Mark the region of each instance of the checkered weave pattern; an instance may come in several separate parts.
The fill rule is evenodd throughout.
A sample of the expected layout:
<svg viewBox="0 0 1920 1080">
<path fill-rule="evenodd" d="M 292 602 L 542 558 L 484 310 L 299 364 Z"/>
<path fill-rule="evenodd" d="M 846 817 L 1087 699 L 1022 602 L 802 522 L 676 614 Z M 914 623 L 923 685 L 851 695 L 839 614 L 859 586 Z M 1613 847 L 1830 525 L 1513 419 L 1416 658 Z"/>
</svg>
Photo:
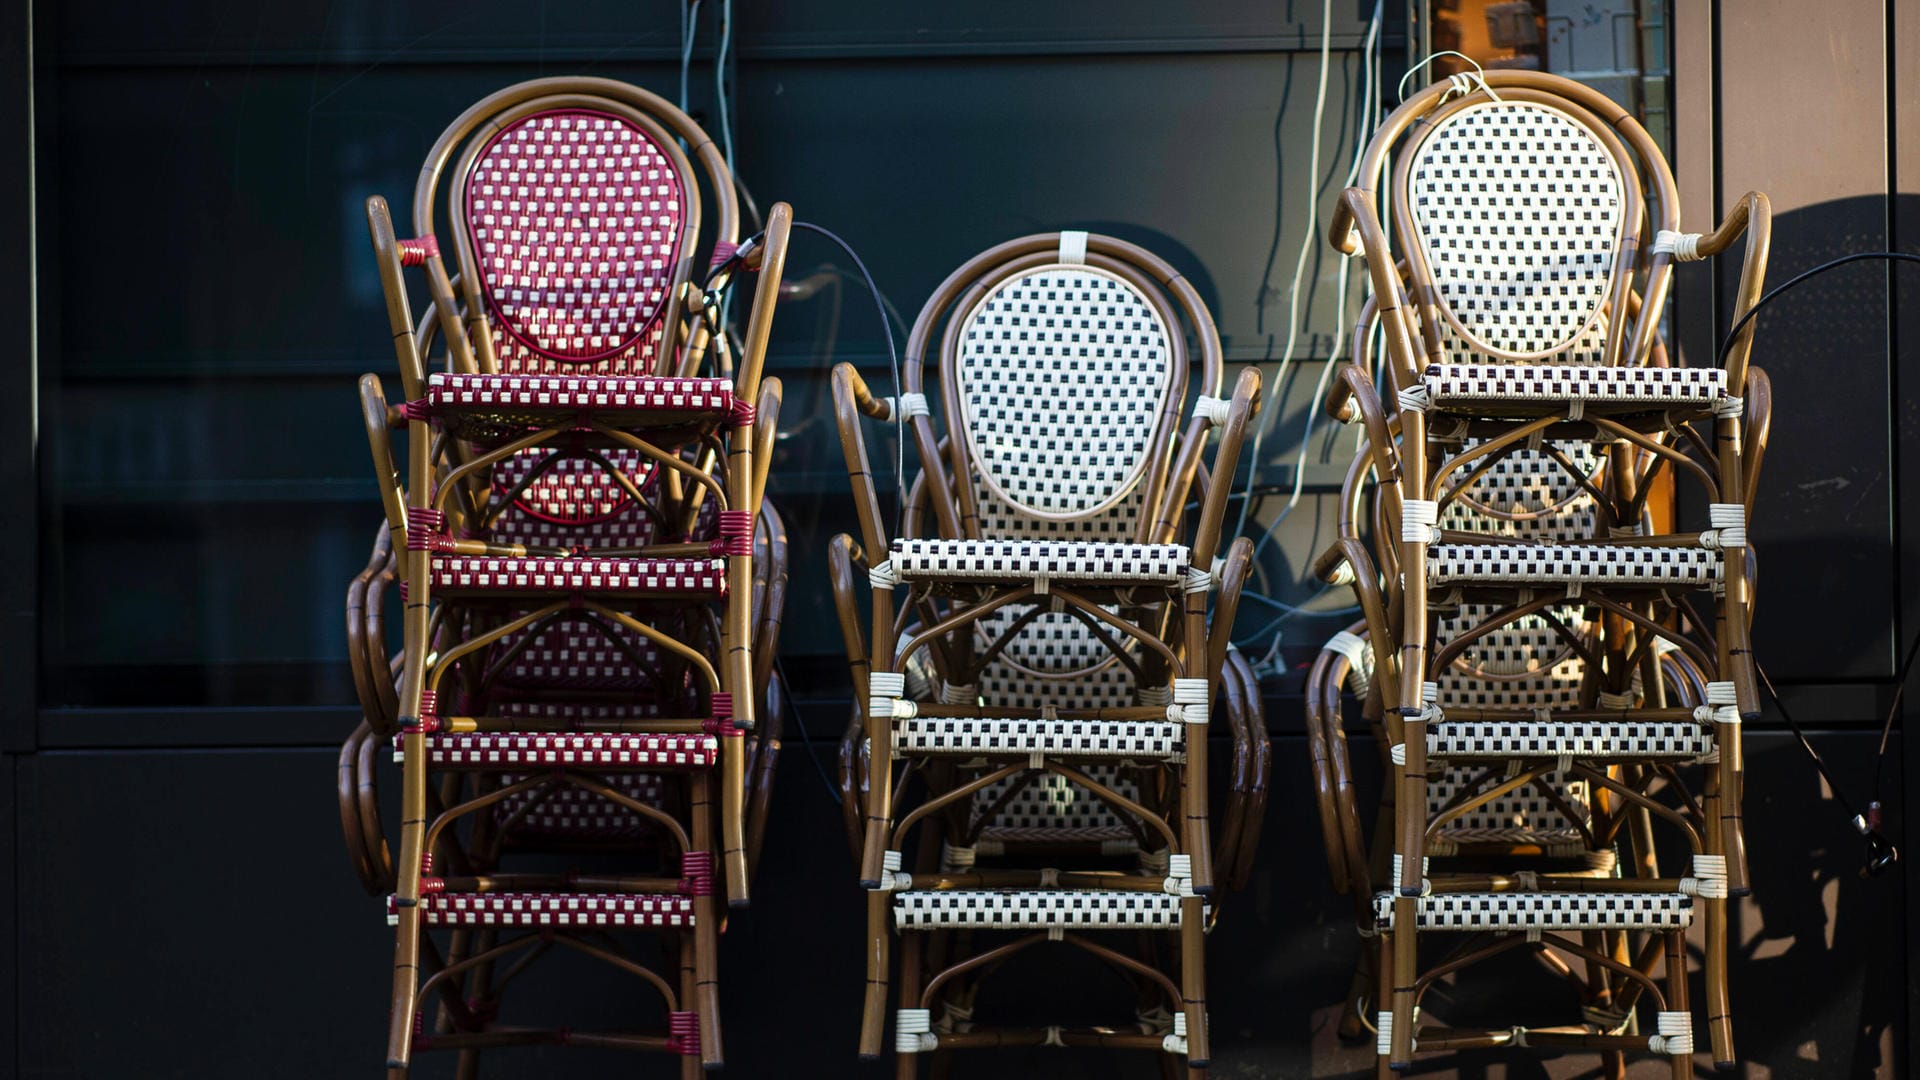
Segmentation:
<svg viewBox="0 0 1920 1080">
<path fill-rule="evenodd" d="M 689 927 L 694 924 L 694 902 L 690 896 L 659 894 L 534 894 L 494 893 L 486 894 L 428 893 L 418 900 L 424 925 L 438 927 L 496 927 L 541 929 L 636 928 L 666 928 Z M 389 915 L 397 913 L 397 905 L 389 898 Z"/>
<path fill-rule="evenodd" d="M 581 788 L 557 783 L 544 791 L 515 794 L 500 801 L 496 815 L 509 839 L 520 841 L 547 840 L 633 840 L 656 835 L 659 826 L 634 811 Z M 667 807 L 665 778 L 654 772 L 612 772 L 601 778 L 609 787 L 647 806 Z M 502 774 L 501 783 L 510 785 L 527 778 L 523 774 Z"/>
<path fill-rule="evenodd" d="M 1013 581 L 1044 577 L 1065 583 L 1171 585 L 1183 584 L 1191 557 L 1185 545 L 1024 540 L 895 539 L 889 557 L 900 580 Z"/>
<path fill-rule="evenodd" d="M 961 321 L 956 372 L 967 443 L 981 480 L 1000 498 L 1026 514 L 1044 518 L 1085 518 L 1112 508 L 1132 491 L 1151 463 L 1146 453 L 1173 383 L 1171 333 L 1163 317 L 1133 285 L 1104 270 L 1082 265 L 1042 267 L 1010 278 L 991 289 Z"/>
<path fill-rule="evenodd" d="M 1693 898 L 1677 893 L 1622 893 L 1508 892 L 1436 894 L 1418 898 L 1417 925 L 1420 930 L 1457 931 L 1537 930 L 1552 931 L 1602 930 L 1606 929 L 1651 930 L 1685 929 L 1692 922 Z M 1394 921 L 1393 896 L 1382 892 L 1374 897 L 1374 914 L 1381 929 L 1390 929 Z"/>
<path fill-rule="evenodd" d="M 1484 722 L 1472 721 L 1445 721 L 1432 725 L 1427 735 L 1429 756 L 1439 758 L 1540 759 L 1564 756 L 1577 759 L 1651 758 L 1693 760 L 1712 752 L 1714 744 L 1711 734 L 1693 723 L 1624 720 L 1599 722 L 1569 721 Z"/>
<path fill-rule="evenodd" d="M 1180 897 L 1164 893 L 1105 890 L 946 890 L 901 892 L 894 896 L 895 925 L 902 930 L 981 929 L 1029 930 L 1062 929 L 1177 929 L 1181 924 Z"/>
<path fill-rule="evenodd" d="M 1562 404 L 1577 400 L 1588 404 L 1707 409 L 1726 396 L 1726 372 L 1717 368 L 1602 367 L 1553 364 L 1454 363 L 1430 365 L 1421 378 L 1436 409 L 1456 408 L 1477 414 L 1497 414 L 1502 403 Z"/>
<path fill-rule="evenodd" d="M 439 592 L 489 592 L 507 594 L 543 593 L 620 594 L 724 596 L 726 592 L 725 559 L 600 559 L 596 558 L 540 559 L 445 555 L 431 560 L 432 587 Z"/>
<path fill-rule="evenodd" d="M 1654 587 L 1705 587 L 1721 582 L 1724 566 L 1718 552 L 1704 548 L 1648 547 L 1601 545 L 1570 547 L 1503 544 L 1433 544 L 1428 547 L 1428 577 L 1431 585 L 1493 583 L 1546 586 L 1586 583 Z"/>
<path fill-rule="evenodd" d="M 1164 721 L 1067 720 L 919 717 L 894 720 L 894 750 L 904 756 L 935 755 L 991 756 L 1040 754 L 1051 757 L 1110 757 L 1142 760 L 1177 759 L 1184 753 L 1184 723 Z"/>
<path fill-rule="evenodd" d="M 1575 342 L 1597 317 L 1613 275 L 1624 210 L 1624 179 L 1606 146 L 1588 129 L 1561 110 L 1533 102 L 1491 101 L 1465 107 L 1440 120 L 1413 151 L 1409 196 L 1418 242 L 1427 254 L 1438 296 L 1471 341 L 1484 350 L 1521 358 L 1548 356 Z"/>
<path fill-rule="evenodd" d="M 973 821 L 982 839 L 1006 842 L 1094 842 L 1135 840 L 1137 831 L 1119 813 L 1081 787 L 1054 773 L 1035 776 L 982 825 L 983 818 L 1021 778 L 1002 780 L 980 791 L 973 799 Z M 1092 779 L 1137 802 L 1142 796 L 1135 781 L 1114 765 L 1094 765 L 1083 770 Z"/>
<path fill-rule="evenodd" d="M 426 737 L 429 767 L 441 769 L 577 768 L 596 772 L 631 769 L 692 769 L 712 767 L 718 757 L 718 738 L 708 734 L 439 732 Z M 396 749 L 404 744 L 404 735 L 395 736 Z"/>
<path fill-rule="evenodd" d="M 595 111 L 571 109 L 541 112 L 517 120 L 495 135 L 476 157 L 466 188 L 467 218 L 483 293 L 491 306 L 494 341 L 502 371 L 511 374 L 561 374 L 590 361 L 601 374 L 652 375 L 662 330 L 659 319 L 676 274 L 685 219 L 685 183 L 665 149 L 646 131 L 626 119 Z"/>
</svg>

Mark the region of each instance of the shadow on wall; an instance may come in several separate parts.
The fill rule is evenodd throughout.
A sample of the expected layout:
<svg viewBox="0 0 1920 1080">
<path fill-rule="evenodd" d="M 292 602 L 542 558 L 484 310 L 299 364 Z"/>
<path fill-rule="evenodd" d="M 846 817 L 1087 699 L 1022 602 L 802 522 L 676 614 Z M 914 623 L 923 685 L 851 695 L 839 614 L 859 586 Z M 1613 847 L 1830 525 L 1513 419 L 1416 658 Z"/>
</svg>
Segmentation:
<svg viewBox="0 0 1920 1080">
<path fill-rule="evenodd" d="M 1901 390 L 1897 429 L 1889 425 L 1888 394 L 1901 385 L 1888 360 L 1889 274 L 1905 310 L 1920 300 L 1920 267 L 1876 261 L 1841 267 L 1798 286 L 1769 305 L 1759 317 L 1752 358 L 1772 379 L 1776 404 L 1771 438 L 1754 513 L 1754 535 L 1763 561 L 1762 604 L 1756 621 L 1756 647 L 1776 679 L 1814 681 L 1891 675 L 1899 575 L 1890 526 L 1898 504 L 1890 462 L 1899 459 L 1903 432 L 1920 441 L 1920 411 Z M 1889 249 L 1887 200 L 1858 196 L 1776 214 L 1767 283 L 1774 287 L 1805 270 L 1850 253 Z M 1738 246 L 1721 265 L 1723 328 L 1738 276 Z M 1920 223 L 1920 195 L 1902 195 L 1892 208 L 1895 222 Z M 1899 351 L 1912 355 L 1920 330 L 1909 315 Z M 1688 355 L 1689 364 L 1703 366 L 1709 358 Z M 1704 273 L 1699 267 L 1681 267 L 1679 275 Z M 1846 597 L 1844 614 L 1834 608 L 1837 597 Z"/>
</svg>

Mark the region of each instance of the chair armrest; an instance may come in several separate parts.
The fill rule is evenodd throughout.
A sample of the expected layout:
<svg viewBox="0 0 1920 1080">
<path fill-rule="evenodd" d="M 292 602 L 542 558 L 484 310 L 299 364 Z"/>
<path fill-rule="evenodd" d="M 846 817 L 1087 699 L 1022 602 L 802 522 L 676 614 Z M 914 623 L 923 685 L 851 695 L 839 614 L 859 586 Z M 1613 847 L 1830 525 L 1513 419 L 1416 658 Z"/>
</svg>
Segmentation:
<svg viewBox="0 0 1920 1080">
<path fill-rule="evenodd" d="M 1191 566 L 1201 570 L 1210 570 L 1212 559 L 1219 543 L 1225 519 L 1226 506 L 1247 429 L 1257 415 L 1261 404 L 1262 376 L 1257 368 L 1249 366 L 1242 369 L 1236 381 L 1234 392 L 1228 403 L 1227 418 L 1209 471 L 1210 485 L 1202 502 L 1201 516 L 1191 548 Z M 1178 520 L 1176 506 L 1167 515 L 1168 520 Z M 1184 500 L 1186 494 L 1182 491 L 1177 494 L 1169 493 L 1169 497 Z"/>
<path fill-rule="evenodd" d="M 887 534 L 882 518 L 861 422 L 862 415 L 884 420 L 892 417 L 892 409 L 888 401 L 874 397 L 864 380 L 851 364 L 842 362 L 834 367 L 831 378 L 836 420 L 845 461 L 853 491 L 856 512 L 861 530 L 861 542 L 865 551 L 877 557 L 888 550 Z"/>
</svg>

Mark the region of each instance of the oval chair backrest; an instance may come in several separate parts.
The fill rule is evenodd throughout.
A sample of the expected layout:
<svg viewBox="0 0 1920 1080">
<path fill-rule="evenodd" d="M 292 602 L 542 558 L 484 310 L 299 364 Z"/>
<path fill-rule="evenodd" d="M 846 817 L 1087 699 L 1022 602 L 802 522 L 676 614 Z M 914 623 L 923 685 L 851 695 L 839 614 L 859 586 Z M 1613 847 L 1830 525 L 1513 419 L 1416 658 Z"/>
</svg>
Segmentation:
<svg viewBox="0 0 1920 1080">
<path fill-rule="evenodd" d="M 459 276 L 457 295 L 481 371 L 491 359 L 499 373 L 531 375 L 671 375 L 682 348 L 679 307 L 702 230 L 700 192 L 692 161 L 697 160 L 719 207 L 711 241 L 724 253 L 738 240 L 738 206 L 730 170 L 709 137 L 684 113 L 657 95 L 611 79 L 557 76 L 507 87 L 476 103 L 444 130 L 429 153 L 414 190 L 413 226 L 417 235 L 434 234 L 437 214 L 449 221 Z"/>
<path fill-rule="evenodd" d="M 1184 389 L 1184 354 L 1163 307 L 1135 282 L 1115 271 L 1082 263 L 1058 262 L 1018 271 L 993 284 L 961 318 L 951 364 L 962 429 L 985 536 L 1132 540 L 1142 511 L 1142 482 L 1151 468 L 1164 465 L 1164 425 L 1170 396 Z"/>
<path fill-rule="evenodd" d="M 1448 359 L 1465 359 L 1456 349 L 1491 359 L 1536 362 L 1566 361 L 1631 275 L 1630 245 L 1622 243 L 1641 209 L 1637 173 L 1618 138 L 1576 106 L 1517 96 L 1505 90 L 1506 98 L 1458 101 L 1436 109 L 1423 132 L 1402 152 L 1394 211 L 1416 283 L 1426 285 Z"/>
<path fill-rule="evenodd" d="M 665 147 L 670 141 L 623 116 L 580 108 L 554 108 L 519 117 L 491 136 L 476 154 L 464 178 L 464 221 L 474 255 L 471 271 L 487 304 L 495 353 L 502 373 L 543 375 L 575 373 L 642 375 L 655 373 L 669 292 L 677 286 L 690 185 Z"/>
</svg>

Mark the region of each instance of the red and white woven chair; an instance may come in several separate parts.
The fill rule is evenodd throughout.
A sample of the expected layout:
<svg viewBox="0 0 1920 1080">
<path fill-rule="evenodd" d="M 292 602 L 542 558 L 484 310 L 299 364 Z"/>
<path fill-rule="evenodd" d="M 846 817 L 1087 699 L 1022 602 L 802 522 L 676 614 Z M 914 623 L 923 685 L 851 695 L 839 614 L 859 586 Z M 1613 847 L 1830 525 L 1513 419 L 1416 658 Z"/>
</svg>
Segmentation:
<svg viewBox="0 0 1920 1080">
<path fill-rule="evenodd" d="M 1190 285 L 1158 258 L 1122 240 L 1074 232 L 1025 237 L 987 251 L 954 271 L 926 304 L 910 336 L 901 397 L 875 399 L 849 364 L 834 369 L 835 402 L 861 526 L 861 544 L 840 537 L 831 549 L 859 708 L 842 787 L 852 793 L 865 775 L 864 816 L 853 824 L 868 901 L 868 991 L 860 1042 L 863 1057 L 881 1053 L 897 934 L 902 955 L 894 1027 L 901 1076 L 913 1075 L 920 1054 L 1003 1045 L 1124 1046 L 1175 1054 L 1195 1073 L 1207 1066 L 1203 939 L 1216 882 L 1206 766 L 1210 708 L 1221 695 L 1227 636 L 1252 545 L 1239 541 L 1219 568 L 1220 601 L 1210 605 L 1225 497 L 1246 425 L 1258 406 L 1258 372 L 1243 371 L 1231 399 L 1220 399 L 1221 349 L 1210 316 Z M 1116 1028 L 989 1028 L 967 1019 L 984 974 L 1006 957 L 1051 939 L 1094 954 L 1140 990 L 1139 1016 Z M 901 534 L 889 540 L 871 481 L 860 414 L 905 424 L 923 465 Z M 1171 936 L 1175 971 L 1099 943 L 1098 935 L 1122 929 Z M 1254 763 L 1264 736 L 1243 685 L 1236 685 L 1238 758 Z M 1197 525 L 1183 509 L 1211 430 L 1223 431 Z M 922 381 L 922 361 L 937 333 L 945 439 L 936 433 Z M 1188 420 L 1185 319 L 1200 350 L 1201 389 Z M 852 594 L 856 566 L 871 583 L 871 634 L 861 635 Z M 917 805 L 896 804 L 898 764 L 920 782 Z M 978 952 L 964 947 L 980 932 L 1019 935 Z M 1051 868 L 1027 869 L 1014 856 L 1044 855 Z"/>
<path fill-rule="evenodd" d="M 1759 710 L 1747 643 L 1751 612 L 1745 525 L 1758 449 L 1743 435 L 1747 393 L 1764 399 L 1764 377 L 1746 366 L 1750 327 L 1716 368 L 1671 368 L 1657 338 L 1673 262 L 1717 253 L 1748 232 L 1741 306 L 1758 297 L 1767 249 L 1766 200 L 1754 194 L 1711 236 L 1679 234 L 1675 188 L 1663 157 L 1638 123 L 1601 94 L 1560 77 L 1503 71 L 1435 85 L 1409 99 L 1378 131 L 1332 222 L 1334 246 L 1367 259 L 1390 385 L 1377 394 L 1361 363 L 1340 370 L 1328 410 L 1367 427 L 1364 450 L 1349 479 L 1340 540 L 1315 565 L 1327 580 L 1352 582 L 1366 614 L 1364 639 L 1337 637 L 1314 686 L 1316 763 L 1335 878 L 1372 895 L 1364 928 L 1379 939 L 1375 1023 L 1382 1070 L 1407 1068 L 1418 1051 L 1511 1046 L 1668 1054 L 1676 1077 L 1690 1076 L 1693 1037 L 1683 932 L 1698 916 L 1704 923 L 1708 1025 L 1715 1062 L 1733 1062 L 1725 963 L 1727 896 L 1745 889 L 1739 725 Z M 1438 1028 L 1415 1011 L 1432 980 L 1515 947 L 1576 957 L 1595 975 L 1579 1023 L 1553 1029 Z M 1371 868 L 1359 844 L 1335 708 L 1340 675 L 1371 664 L 1365 688 L 1388 750 L 1390 808 Z M 1703 489 L 1712 508 L 1707 529 L 1655 531 L 1653 494 L 1671 474 Z M 1686 876 L 1662 876 L 1652 847 L 1655 827 L 1675 829 L 1693 854 Z M 1479 932 L 1442 964 L 1421 968 L 1418 938 L 1431 932 Z M 1368 469 L 1379 484 L 1370 546 L 1362 541 L 1360 479 Z M 1392 243 L 1378 218 L 1375 186 L 1388 171 Z M 1499 854 L 1494 870 L 1452 868 L 1451 855 Z M 1633 1010 L 1644 1001 L 1654 1035 L 1640 1033 Z"/>
<path fill-rule="evenodd" d="M 746 735 L 756 727 L 751 592 L 754 524 L 766 477 L 754 445 L 769 440 L 773 416 L 756 427 L 754 404 L 778 404 L 779 386 L 760 376 L 792 215 L 783 203 L 772 208 L 763 238 L 738 248 L 732 178 L 710 140 L 683 113 L 656 96 L 610 80 L 566 77 L 511 86 L 468 109 L 435 142 L 414 194 L 413 239 L 396 240 L 384 200 L 369 199 L 368 216 L 407 402 L 389 411 L 372 377 L 361 388 L 405 599 L 404 648 L 396 703 L 404 805 L 391 912 L 398 926 L 388 1071 L 404 1076 L 413 1047 L 419 997 L 509 948 L 437 958 L 425 929 L 550 931 L 636 927 L 686 930 L 679 1003 L 665 981 L 579 938 L 568 944 L 646 977 L 669 1000 L 670 1035 L 605 1035 L 602 1041 L 721 1062 L 715 981 L 714 853 L 724 866 L 724 896 L 736 906 L 747 902 Z M 457 823 L 476 812 L 508 833 L 556 822 L 578 827 L 588 800 L 651 822 L 674 857 L 666 872 L 576 880 L 485 874 L 486 831 L 453 843 Z M 716 294 L 744 269 L 761 270 L 740 357 L 718 327 Z M 690 277 L 701 234 L 697 178 L 680 141 L 702 165 L 721 208 L 706 282 Z M 431 777 L 482 772 L 489 780 L 429 815 Z M 497 1044 L 500 1035 L 451 1004 L 458 1030 L 435 1045 Z M 684 814 L 653 805 L 657 781 L 609 774 L 662 774 L 685 779 Z M 434 312 L 416 326 L 403 274 L 421 266 Z M 459 274 L 450 276 L 433 227 L 443 196 Z M 398 484 L 385 426 L 408 431 L 406 483 Z M 445 370 L 426 370 L 437 337 Z"/>
</svg>

